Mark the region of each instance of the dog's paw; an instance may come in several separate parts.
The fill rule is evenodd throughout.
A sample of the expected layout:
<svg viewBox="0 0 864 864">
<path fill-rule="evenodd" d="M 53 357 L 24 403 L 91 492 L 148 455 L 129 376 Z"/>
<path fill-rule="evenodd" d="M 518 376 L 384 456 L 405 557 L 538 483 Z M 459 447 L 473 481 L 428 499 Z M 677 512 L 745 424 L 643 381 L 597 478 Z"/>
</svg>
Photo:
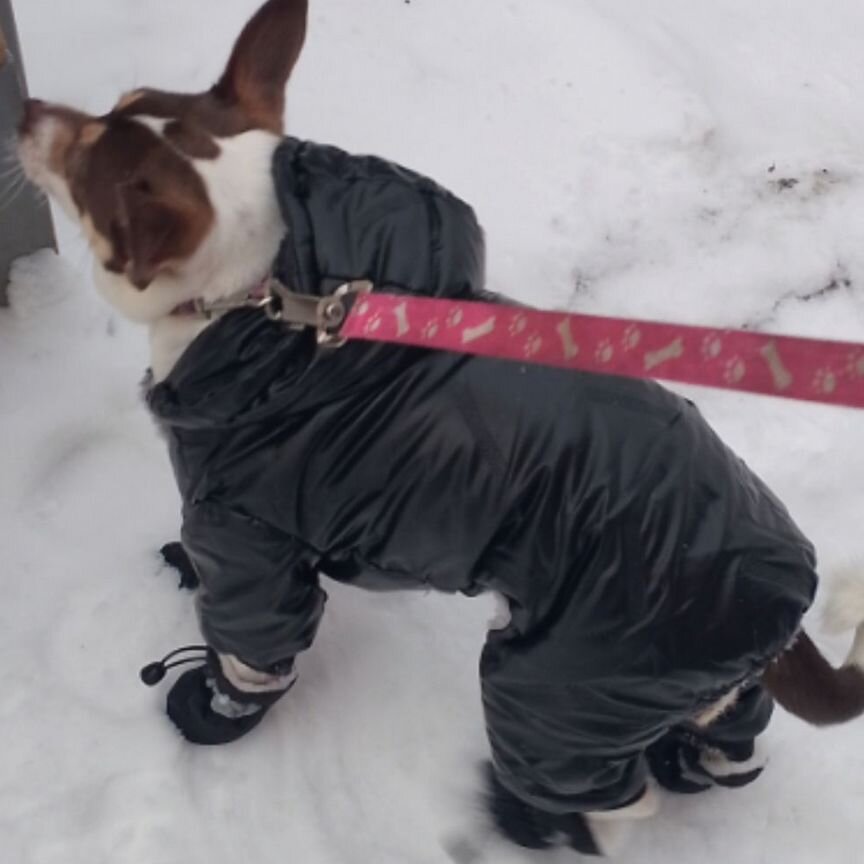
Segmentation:
<svg viewBox="0 0 864 864">
<path fill-rule="evenodd" d="M 715 784 L 728 788 L 740 788 L 754 782 L 762 773 L 765 767 L 765 761 L 763 757 L 756 753 L 754 746 L 750 743 L 743 752 L 725 751 L 709 747 L 700 750 L 698 766 Z"/>
<path fill-rule="evenodd" d="M 713 784 L 703 775 L 694 773 L 692 767 L 698 760 L 698 751 L 696 747 L 672 735 L 666 735 L 647 749 L 646 756 L 650 771 L 660 786 L 669 791 L 680 794 L 695 794 L 709 790 Z"/>
<path fill-rule="evenodd" d="M 764 760 L 756 755 L 753 743 L 749 742 L 723 750 L 695 742 L 671 733 L 650 747 L 646 754 L 651 772 L 659 784 L 667 790 L 681 794 L 694 794 L 719 786 L 729 788 L 739 788 L 754 782 L 764 770 Z"/>
<path fill-rule="evenodd" d="M 180 542 L 171 542 L 166 544 L 159 550 L 165 564 L 175 570 L 180 576 L 178 589 L 194 591 L 199 587 L 200 582 L 197 573 L 191 560 Z"/>
</svg>

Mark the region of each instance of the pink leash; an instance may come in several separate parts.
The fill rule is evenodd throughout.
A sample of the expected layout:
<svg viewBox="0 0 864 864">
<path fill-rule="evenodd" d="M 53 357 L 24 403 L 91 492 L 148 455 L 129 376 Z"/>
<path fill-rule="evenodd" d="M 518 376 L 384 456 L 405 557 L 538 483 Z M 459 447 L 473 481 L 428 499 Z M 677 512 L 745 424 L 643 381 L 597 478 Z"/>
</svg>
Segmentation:
<svg viewBox="0 0 864 864">
<path fill-rule="evenodd" d="M 864 409 L 864 348 L 862 344 L 773 335 L 762 333 L 544 311 L 486 303 L 366 293 L 355 282 L 344 287 L 356 297 L 345 320 L 331 331 L 341 339 L 392 343 L 627 377 L 656 379 Z"/>
</svg>

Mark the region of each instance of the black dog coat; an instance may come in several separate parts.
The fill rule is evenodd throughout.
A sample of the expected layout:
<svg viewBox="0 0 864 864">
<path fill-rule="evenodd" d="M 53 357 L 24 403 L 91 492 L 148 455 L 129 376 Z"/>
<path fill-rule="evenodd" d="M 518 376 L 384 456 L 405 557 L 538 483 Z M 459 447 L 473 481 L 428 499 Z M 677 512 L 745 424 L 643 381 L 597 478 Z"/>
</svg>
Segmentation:
<svg viewBox="0 0 864 864">
<path fill-rule="evenodd" d="M 632 799 L 644 783 L 643 751 L 667 729 L 690 719 L 732 686 L 751 679 L 792 640 L 816 586 L 813 550 L 777 499 L 715 435 L 692 404 L 656 384 L 421 350 L 353 343 L 331 352 L 317 349 L 313 333 L 291 331 L 255 310 L 230 313 L 202 332 L 167 378 L 149 392 L 149 405 L 165 431 L 184 504 L 183 541 L 200 575 L 199 613 L 203 633 L 210 646 L 264 670 L 310 647 L 325 605 L 318 572 L 347 583 L 396 589 L 422 587 L 473 594 L 493 589 L 507 597 L 513 618 L 507 628 L 490 634 L 482 659 L 483 697 L 495 762 L 501 781 L 526 801 L 553 812 L 610 808 Z M 386 162 L 287 139 L 277 152 L 273 170 L 288 233 L 275 272 L 292 289 L 318 295 L 348 279 L 369 278 L 382 289 L 453 298 L 479 297 L 483 291 L 483 240 L 471 209 L 430 181 Z"/>
</svg>

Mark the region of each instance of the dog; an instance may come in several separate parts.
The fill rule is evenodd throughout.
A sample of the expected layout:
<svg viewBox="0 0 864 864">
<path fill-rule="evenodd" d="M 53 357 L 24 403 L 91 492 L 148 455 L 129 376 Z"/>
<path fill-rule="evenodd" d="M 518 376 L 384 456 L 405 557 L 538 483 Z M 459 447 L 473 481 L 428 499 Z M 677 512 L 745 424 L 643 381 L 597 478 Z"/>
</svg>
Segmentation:
<svg viewBox="0 0 864 864">
<path fill-rule="evenodd" d="M 149 671 L 152 684 L 173 666 L 194 662 L 168 693 L 167 713 L 190 742 L 209 745 L 231 742 L 255 727 L 296 680 L 295 656 L 310 646 L 326 600 L 317 573 L 348 583 L 393 589 L 424 587 L 474 594 L 490 590 L 503 598 L 505 615 L 491 630 L 480 665 L 492 756 L 487 782 L 489 813 L 499 830 L 522 847 L 542 848 L 562 842 L 581 852 L 603 853 L 609 823 L 643 818 L 655 810 L 649 777 L 678 792 L 742 785 L 760 774 L 752 742 L 768 723 L 774 701 L 814 725 L 838 724 L 864 713 L 864 588 L 853 580 L 833 599 L 836 623 L 857 633 L 848 663 L 834 670 L 800 627 L 816 589 L 815 554 L 780 502 L 719 440 L 691 404 L 654 384 L 385 346 L 352 345 L 324 354 L 311 333 L 292 330 L 262 313 L 262 287 L 274 275 L 297 291 L 319 297 L 346 281 L 364 278 L 392 290 L 465 299 L 484 297 L 482 233 L 469 206 L 425 177 L 381 161 L 283 137 L 284 91 L 306 38 L 306 0 L 269 0 L 243 29 L 221 79 L 206 93 L 180 94 L 140 88 L 124 95 L 104 117 L 30 99 L 19 127 L 19 157 L 27 176 L 82 226 L 95 257 L 95 284 L 114 309 L 149 328 L 151 363 L 146 399 L 166 436 L 184 504 L 183 548 L 172 550 L 190 586 L 200 580 L 198 607 L 206 643 L 199 652 L 175 653 Z"/>
</svg>

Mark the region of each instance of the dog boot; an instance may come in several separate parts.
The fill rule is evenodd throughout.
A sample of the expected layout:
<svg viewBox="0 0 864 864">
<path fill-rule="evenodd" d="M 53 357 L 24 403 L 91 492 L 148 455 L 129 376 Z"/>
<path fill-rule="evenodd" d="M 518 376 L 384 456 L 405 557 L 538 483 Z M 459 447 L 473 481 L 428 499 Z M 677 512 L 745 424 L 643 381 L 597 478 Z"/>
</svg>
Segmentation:
<svg viewBox="0 0 864 864">
<path fill-rule="evenodd" d="M 199 587 L 199 579 L 191 560 L 180 542 L 172 542 L 166 544 L 161 548 L 160 553 L 165 564 L 175 570 L 180 576 L 178 588 L 193 591 Z"/>
<path fill-rule="evenodd" d="M 518 798 L 501 784 L 496 775 L 491 762 L 487 767 L 487 806 L 494 826 L 502 836 L 521 847 L 536 850 L 559 846 L 567 846 L 585 855 L 602 855 L 600 848 L 595 840 L 587 819 L 580 813 L 552 814 L 538 809 Z"/>
<path fill-rule="evenodd" d="M 646 750 L 646 758 L 652 775 L 663 788 L 679 794 L 694 794 L 706 791 L 714 785 L 701 773 L 692 772 L 691 765 L 698 761 L 699 751 L 695 744 L 684 734 L 676 730 L 672 730 Z"/>
<path fill-rule="evenodd" d="M 518 798 L 501 784 L 495 773 L 493 765 L 489 762 L 486 767 L 486 804 L 493 824 L 504 837 L 519 846 L 530 849 L 543 849 L 551 847 L 558 831 L 547 822 L 549 815 L 542 812 Z"/>
<path fill-rule="evenodd" d="M 739 788 L 755 781 L 764 769 L 764 763 L 755 754 L 755 745 L 753 741 L 716 744 L 700 740 L 696 734 L 688 731 L 672 730 L 648 749 L 646 754 L 651 772 L 660 785 L 670 791 L 683 794 L 692 794 L 705 791 L 713 787 Z"/>
<path fill-rule="evenodd" d="M 751 741 L 720 747 L 704 746 L 699 749 L 698 760 L 693 767 L 694 772 L 701 772 L 716 785 L 728 788 L 740 788 L 753 782 L 761 775 L 765 766 L 764 762 L 755 752 L 755 744 Z"/>
</svg>

